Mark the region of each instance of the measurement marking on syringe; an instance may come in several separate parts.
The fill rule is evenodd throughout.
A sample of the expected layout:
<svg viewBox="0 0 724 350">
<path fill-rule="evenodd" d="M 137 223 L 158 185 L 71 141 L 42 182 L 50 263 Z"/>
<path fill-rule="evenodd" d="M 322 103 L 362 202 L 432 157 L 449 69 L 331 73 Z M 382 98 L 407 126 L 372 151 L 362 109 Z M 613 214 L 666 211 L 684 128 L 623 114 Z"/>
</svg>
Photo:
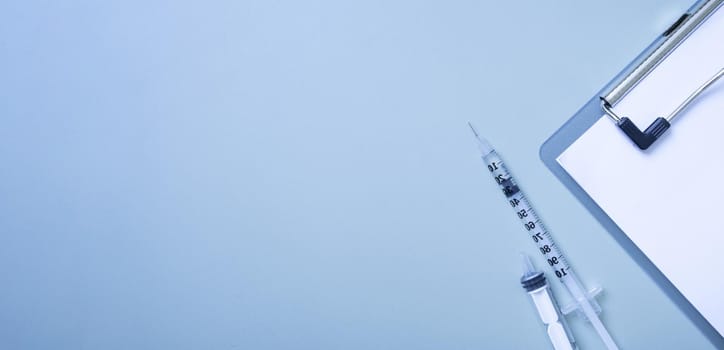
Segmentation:
<svg viewBox="0 0 724 350">
<path fill-rule="evenodd" d="M 577 306 L 584 314 L 596 330 L 609 350 L 618 348 L 596 313 L 600 308 L 592 297 L 588 295 L 574 274 L 568 262 L 553 241 L 552 236 L 547 230 L 518 185 L 498 155 L 489 143 L 480 137 L 471 124 L 470 127 L 478 140 L 483 161 L 508 202 L 516 213 L 527 235 L 532 236 L 539 250 L 558 279 L 570 293 Z"/>
</svg>

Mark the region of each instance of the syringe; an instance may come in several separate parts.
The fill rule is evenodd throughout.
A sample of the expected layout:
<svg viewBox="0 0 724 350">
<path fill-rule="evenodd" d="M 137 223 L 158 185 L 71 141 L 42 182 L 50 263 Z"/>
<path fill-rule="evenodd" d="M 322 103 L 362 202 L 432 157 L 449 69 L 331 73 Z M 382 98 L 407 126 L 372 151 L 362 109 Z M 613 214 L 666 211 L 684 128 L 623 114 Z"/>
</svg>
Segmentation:
<svg viewBox="0 0 724 350">
<path fill-rule="evenodd" d="M 555 350 L 572 350 L 577 349 L 574 339 L 568 328 L 567 323 L 560 313 L 556 302 L 548 285 L 547 280 L 543 272 L 535 270 L 528 256 L 522 254 L 524 263 L 524 272 L 521 278 L 521 284 L 533 301 L 537 311 L 541 320 L 546 326 L 546 332 Z"/>
<path fill-rule="evenodd" d="M 599 318 L 600 307 L 592 296 L 585 291 L 563 254 L 554 242 L 550 232 L 545 227 L 541 219 L 539 218 L 497 153 L 489 143 L 477 133 L 472 124 L 468 123 L 476 138 L 481 152 L 481 156 L 489 171 L 507 199 L 508 203 L 514 210 L 526 233 L 536 245 L 554 274 L 563 284 L 575 301 L 577 309 L 581 312 L 594 328 L 608 349 L 619 349 Z"/>
</svg>

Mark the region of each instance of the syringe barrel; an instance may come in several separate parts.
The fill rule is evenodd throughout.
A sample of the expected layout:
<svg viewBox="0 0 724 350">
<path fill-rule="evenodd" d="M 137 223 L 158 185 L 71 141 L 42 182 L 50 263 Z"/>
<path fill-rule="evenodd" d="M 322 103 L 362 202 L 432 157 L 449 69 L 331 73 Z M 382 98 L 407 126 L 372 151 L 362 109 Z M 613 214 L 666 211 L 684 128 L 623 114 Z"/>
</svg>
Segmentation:
<svg viewBox="0 0 724 350">
<path fill-rule="evenodd" d="M 533 301 L 540 318 L 545 325 L 547 334 L 553 345 L 555 350 L 571 350 L 576 348 L 574 339 L 568 328 L 552 295 L 549 287 L 542 272 L 532 274 L 523 276 L 520 281 Z"/>
<path fill-rule="evenodd" d="M 583 312 L 599 335 L 608 349 L 619 349 L 596 314 L 601 311 L 595 301 L 591 299 L 579 283 L 566 259 L 552 238 L 551 234 L 545 227 L 542 221 L 538 216 L 500 157 L 494 149 L 490 151 L 482 153 L 482 158 L 489 172 L 498 185 L 509 204 L 519 219 L 521 225 L 531 240 L 537 245 L 539 253 L 543 256 L 556 278 L 562 282 L 575 300 L 579 308 Z"/>
<path fill-rule="evenodd" d="M 570 268 L 564 256 L 557 246 L 548 230 L 544 226 L 543 222 L 538 216 L 501 158 L 494 150 L 482 156 L 482 158 L 490 174 L 496 182 L 499 188 L 505 197 L 508 204 L 518 218 L 521 226 L 532 241 L 537 245 L 539 254 L 541 254 L 556 278 L 561 279 L 569 274 Z"/>
</svg>

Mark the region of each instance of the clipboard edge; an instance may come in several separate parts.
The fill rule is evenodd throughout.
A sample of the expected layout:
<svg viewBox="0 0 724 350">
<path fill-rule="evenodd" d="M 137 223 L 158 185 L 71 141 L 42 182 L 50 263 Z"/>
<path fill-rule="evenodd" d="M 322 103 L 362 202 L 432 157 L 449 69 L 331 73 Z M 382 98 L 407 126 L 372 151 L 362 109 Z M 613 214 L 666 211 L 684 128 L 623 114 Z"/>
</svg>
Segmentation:
<svg viewBox="0 0 724 350">
<path fill-rule="evenodd" d="M 664 293 L 687 317 L 710 342 L 714 347 L 724 349 L 724 334 L 720 334 L 669 280 L 629 238 L 590 196 L 583 189 L 558 162 L 557 158 L 574 142 L 588 130 L 592 125 L 605 116 L 600 107 L 600 96 L 620 82 L 647 57 L 660 46 L 661 37 L 658 37 L 609 82 L 605 85 L 570 118 L 547 139 L 543 143 L 539 150 L 539 157 L 544 164 L 564 186 L 594 217 L 614 239 L 618 244 L 656 284 Z M 702 5 L 707 0 L 699 0 L 689 10 L 696 8 Z"/>
<path fill-rule="evenodd" d="M 565 128 L 579 128 L 592 120 L 595 123 L 600 117 L 594 117 L 600 110 L 598 96 L 594 96 L 581 110 L 540 147 L 540 157 L 544 164 L 564 186 L 594 217 L 614 239 L 617 243 L 657 285 L 664 293 L 687 317 L 716 348 L 724 348 L 724 336 L 718 332 L 688 300 L 630 239 L 603 210 L 564 169 L 557 161 L 557 157 L 565 150 L 570 143 L 564 143 L 571 138 L 564 135 L 556 135 Z M 586 131 L 593 123 L 589 123 L 581 133 Z"/>
</svg>

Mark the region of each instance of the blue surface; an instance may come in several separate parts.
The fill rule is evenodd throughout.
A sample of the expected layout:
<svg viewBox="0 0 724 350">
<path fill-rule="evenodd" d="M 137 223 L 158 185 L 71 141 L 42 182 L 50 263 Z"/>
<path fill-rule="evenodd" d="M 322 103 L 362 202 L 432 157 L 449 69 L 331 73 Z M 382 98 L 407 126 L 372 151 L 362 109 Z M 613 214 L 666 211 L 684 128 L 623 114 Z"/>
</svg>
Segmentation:
<svg viewBox="0 0 724 350">
<path fill-rule="evenodd" d="M 621 0 L 605 4 L 573 2 L 295 2 L 291 1 L 217 2 L 127 1 L 114 3 L 0 2 L 0 113 L 3 123 L 0 132 L 0 347 L 12 349 L 393 349 L 471 349 L 546 348 L 547 338 L 518 282 L 521 268 L 517 252 L 534 250 L 485 172 L 465 123 L 469 119 L 497 146 L 587 286 L 598 282 L 605 288 L 603 319 L 622 348 L 712 348 L 708 341 L 538 160 L 538 146 L 691 3 L 683 0 L 629 2 Z M 570 324 L 583 349 L 603 348 L 591 328 L 573 317 Z"/>
</svg>

